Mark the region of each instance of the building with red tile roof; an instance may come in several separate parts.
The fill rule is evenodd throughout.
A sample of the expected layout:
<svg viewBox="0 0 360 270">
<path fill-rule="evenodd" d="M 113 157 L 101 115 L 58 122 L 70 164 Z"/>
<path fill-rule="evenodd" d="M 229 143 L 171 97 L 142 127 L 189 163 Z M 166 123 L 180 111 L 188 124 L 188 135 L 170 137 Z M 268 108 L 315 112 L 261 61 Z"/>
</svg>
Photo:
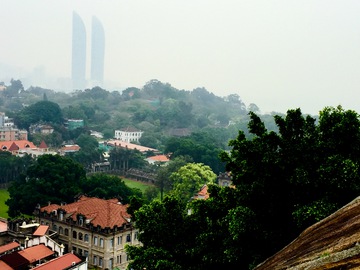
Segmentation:
<svg viewBox="0 0 360 270">
<path fill-rule="evenodd" d="M 205 200 L 209 198 L 208 187 L 207 185 L 204 185 L 200 190 L 193 198 L 194 199 L 205 199 Z"/>
<path fill-rule="evenodd" d="M 11 140 L 7 141 L 0 141 L 0 150 L 3 151 L 8 151 L 14 153 L 12 154 L 17 154 L 20 150 L 29 149 L 36 149 L 37 147 L 31 142 L 27 140 Z"/>
<path fill-rule="evenodd" d="M 61 155 L 65 155 L 71 153 L 78 152 L 80 150 L 80 146 L 75 144 L 73 145 L 63 145 L 59 150 L 59 154 Z"/>
<path fill-rule="evenodd" d="M 113 147 L 117 147 L 126 148 L 132 150 L 137 150 L 141 152 L 142 153 L 150 152 L 159 153 L 160 151 L 156 149 L 143 146 L 119 140 L 110 140 L 106 142 L 106 144 Z"/>
<path fill-rule="evenodd" d="M 79 257 L 72 253 L 68 253 L 60 257 L 58 257 L 32 269 L 35 270 L 65 270 L 63 269 L 69 270 L 73 269 L 82 270 L 87 270 L 87 262 L 80 259 Z"/>
<path fill-rule="evenodd" d="M 0 246 L 0 256 L 1 256 L 5 254 L 13 251 L 18 250 L 20 249 L 20 245 L 19 243 L 14 241 L 15 242 L 13 242 Z"/>
<path fill-rule="evenodd" d="M 30 264 L 33 264 L 44 259 L 49 258 L 54 254 L 54 251 L 53 251 L 44 245 L 42 244 L 39 245 L 30 247 L 25 249 L 18 252 L 21 256 L 30 262 Z"/>
<path fill-rule="evenodd" d="M 163 155 L 156 155 L 154 156 L 153 156 L 146 158 L 147 162 L 151 164 L 158 164 L 165 165 L 171 160 L 167 157 L 169 156 Z"/>
<path fill-rule="evenodd" d="M 59 242 L 65 246 L 65 251 L 73 251 L 80 255 L 89 257 L 89 267 L 99 267 L 101 270 L 107 268 L 112 269 L 115 267 L 126 268 L 128 262 L 126 253 L 124 248 L 126 244 L 133 245 L 139 245 L 138 237 L 138 232 L 134 227 L 131 221 L 131 217 L 127 212 L 127 205 L 123 205 L 116 199 L 105 200 L 93 197 L 81 196 L 76 202 L 62 205 L 52 204 L 43 207 L 38 210 L 38 218 L 40 224 L 51 225 L 51 230 L 58 232 Z"/>
<path fill-rule="evenodd" d="M 0 269 L 3 270 L 14 270 L 14 269 L 3 261 L 0 260 Z"/>
<path fill-rule="evenodd" d="M 33 236 L 42 236 L 46 235 L 47 231 L 48 233 L 49 227 L 50 226 L 44 225 L 39 225 L 33 234 Z"/>
</svg>

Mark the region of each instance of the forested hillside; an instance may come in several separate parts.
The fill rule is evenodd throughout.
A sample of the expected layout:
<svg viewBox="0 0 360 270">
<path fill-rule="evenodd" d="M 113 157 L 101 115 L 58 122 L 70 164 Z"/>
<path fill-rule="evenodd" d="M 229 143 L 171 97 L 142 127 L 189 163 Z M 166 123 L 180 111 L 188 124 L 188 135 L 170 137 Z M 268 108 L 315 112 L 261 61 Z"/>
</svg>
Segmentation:
<svg viewBox="0 0 360 270">
<path fill-rule="evenodd" d="M 18 127 L 27 128 L 33 122 L 43 121 L 58 124 L 60 117 L 67 118 L 84 119 L 87 129 L 102 132 L 106 138 L 113 138 L 114 130 L 130 126 L 144 131 L 140 144 L 154 148 L 163 149 L 167 138 L 174 135 L 187 134 L 201 130 L 213 135 L 225 147 L 230 139 L 235 137 L 239 129 L 248 134 L 246 123 L 248 122 L 248 111 L 259 113 L 259 108 L 253 103 L 246 105 L 237 94 L 232 94 L 225 97 L 218 97 L 204 88 L 197 88 L 190 91 L 176 89 L 168 83 L 163 83 L 157 80 L 151 80 L 141 88 L 130 87 L 122 91 L 108 91 L 99 87 L 95 87 L 91 89 L 78 90 L 71 93 L 56 92 L 52 90 L 32 86 L 25 90 L 20 80 L 12 80 L 5 90 L 0 93 L 0 110 L 16 120 Z M 61 112 L 56 113 L 56 105 L 48 103 L 46 108 L 39 109 L 31 106 L 40 101 L 50 101 L 60 106 Z M 56 126 L 57 131 L 53 136 L 53 140 L 58 141 L 70 139 L 80 134 L 70 134 L 64 138 L 56 137 L 61 132 L 61 126 Z M 263 119 L 270 130 L 276 129 L 272 116 L 263 114 Z M 35 112 L 43 113 L 43 117 L 31 118 Z"/>
</svg>

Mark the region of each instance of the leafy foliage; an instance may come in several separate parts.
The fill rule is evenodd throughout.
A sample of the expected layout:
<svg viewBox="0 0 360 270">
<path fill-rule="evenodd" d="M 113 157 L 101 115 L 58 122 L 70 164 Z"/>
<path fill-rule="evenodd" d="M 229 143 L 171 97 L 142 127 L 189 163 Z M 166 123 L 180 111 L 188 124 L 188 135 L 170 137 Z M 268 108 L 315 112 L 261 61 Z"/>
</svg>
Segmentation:
<svg viewBox="0 0 360 270">
<path fill-rule="evenodd" d="M 187 202 L 196 192 L 200 190 L 200 188 L 206 184 L 210 184 L 215 182 L 216 178 L 216 174 L 212 171 L 210 167 L 200 163 L 188 163 L 180 168 L 178 171 L 172 173 L 170 177 L 173 182 L 174 189 L 173 187 L 172 193 L 179 198 Z"/>
<path fill-rule="evenodd" d="M 81 193 L 81 188 L 82 184 L 85 179 L 85 172 L 81 165 L 73 161 L 72 159 L 55 155 L 42 155 L 27 169 L 26 176 L 24 175 L 13 182 L 9 188 L 10 198 L 6 203 L 9 207 L 9 216 L 13 217 L 17 216 L 20 212 L 26 214 L 32 214 L 37 204 L 45 205 L 49 201 L 53 203 L 69 202 L 73 201 L 75 195 Z"/>
</svg>

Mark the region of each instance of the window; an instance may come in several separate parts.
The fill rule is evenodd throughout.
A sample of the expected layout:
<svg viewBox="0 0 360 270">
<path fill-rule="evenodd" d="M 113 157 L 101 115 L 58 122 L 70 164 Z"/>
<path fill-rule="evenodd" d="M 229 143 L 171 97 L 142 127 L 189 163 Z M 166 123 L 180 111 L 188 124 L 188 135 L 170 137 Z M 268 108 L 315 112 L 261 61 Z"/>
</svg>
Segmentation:
<svg viewBox="0 0 360 270">
<path fill-rule="evenodd" d="M 126 261 L 129 261 L 130 259 L 130 257 L 127 253 L 126 255 Z"/>
<path fill-rule="evenodd" d="M 77 239 L 77 232 L 75 231 L 73 231 L 73 238 L 76 239 Z"/>
<path fill-rule="evenodd" d="M 55 224 L 53 224 L 53 230 L 56 231 L 57 231 L 57 225 Z"/>
<path fill-rule="evenodd" d="M 93 256 L 93 265 L 97 265 L 97 256 Z"/>
<path fill-rule="evenodd" d="M 113 258 L 110 258 L 108 264 L 109 269 L 113 269 Z"/>
<path fill-rule="evenodd" d="M 59 234 L 63 234 L 64 232 L 63 228 L 60 226 L 59 229 Z"/>
<path fill-rule="evenodd" d="M 69 230 L 66 228 L 65 227 L 64 233 L 67 237 L 69 234 Z"/>
<path fill-rule="evenodd" d="M 84 240 L 85 242 L 89 242 L 89 235 L 87 234 L 84 235 Z"/>
<path fill-rule="evenodd" d="M 122 243 L 122 236 L 118 236 L 117 239 L 117 245 L 121 245 Z"/>
<path fill-rule="evenodd" d="M 88 257 L 88 251 L 86 250 L 84 250 L 84 256 L 87 257 Z"/>
<path fill-rule="evenodd" d="M 94 236 L 93 243 L 94 245 L 98 245 L 98 240 L 97 236 Z"/>
<path fill-rule="evenodd" d="M 76 248 L 76 247 L 72 247 L 72 250 L 75 254 L 77 249 Z"/>
<path fill-rule="evenodd" d="M 131 242 L 131 234 L 128 234 L 126 238 L 126 242 Z"/>
<path fill-rule="evenodd" d="M 134 241 L 138 239 L 138 232 L 135 232 L 134 235 Z"/>
<path fill-rule="evenodd" d="M 112 239 L 114 238 L 110 239 L 109 243 L 109 247 L 112 248 L 114 247 L 114 239 Z"/>
<path fill-rule="evenodd" d="M 78 251 L 78 253 L 81 257 L 82 255 L 83 250 L 79 248 Z"/>
<path fill-rule="evenodd" d="M 81 227 L 83 224 L 83 217 L 81 216 L 79 216 L 78 222 Z"/>
<path fill-rule="evenodd" d="M 78 238 L 79 240 L 83 240 L 83 234 L 80 232 L 79 231 Z"/>
<path fill-rule="evenodd" d="M 99 266 L 102 267 L 103 261 L 103 260 L 100 256 L 99 261 Z"/>
<path fill-rule="evenodd" d="M 121 264 L 121 255 L 118 255 L 117 258 L 117 264 Z"/>
<path fill-rule="evenodd" d="M 104 247 L 104 239 L 102 238 L 100 238 L 100 247 Z"/>
</svg>

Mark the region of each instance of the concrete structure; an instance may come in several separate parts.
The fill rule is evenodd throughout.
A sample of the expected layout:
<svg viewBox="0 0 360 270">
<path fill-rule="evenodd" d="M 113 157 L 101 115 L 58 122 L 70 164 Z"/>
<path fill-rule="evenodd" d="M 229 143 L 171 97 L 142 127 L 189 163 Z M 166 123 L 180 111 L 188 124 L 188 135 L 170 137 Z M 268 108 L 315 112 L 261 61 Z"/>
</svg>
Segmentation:
<svg viewBox="0 0 360 270">
<path fill-rule="evenodd" d="M 119 130 L 115 130 L 115 139 L 130 143 L 133 142 L 139 142 L 139 140 L 141 137 L 143 133 L 142 131 L 134 128 L 128 127 L 127 128 Z"/>
<path fill-rule="evenodd" d="M 26 130 L 20 130 L 16 128 L 14 124 L 13 119 L 9 118 L 4 114 L 6 113 L 0 113 L 0 141 L 19 140 L 27 140 L 28 136 L 27 137 L 28 134 Z"/>
<path fill-rule="evenodd" d="M 126 244 L 133 245 L 139 245 L 138 236 L 138 232 L 134 227 L 130 216 L 127 212 L 127 205 L 123 205 L 116 199 L 106 200 L 81 196 L 76 202 L 62 205 L 53 204 L 37 209 L 38 219 L 39 223 L 49 225 L 53 231 L 58 232 L 58 242 L 64 245 L 65 251 L 72 251 L 88 258 L 89 267 L 98 267 L 98 269 L 115 269 L 113 268 L 124 269 L 127 267 L 129 259 L 124 248 Z"/>
<path fill-rule="evenodd" d="M 92 24 L 91 47 L 91 82 L 93 86 L 103 86 L 104 74 L 104 64 L 105 42 L 105 36 L 104 29 L 101 23 L 96 16 L 92 16 Z"/>
<path fill-rule="evenodd" d="M 72 31 L 72 85 L 73 89 L 85 89 L 86 85 L 86 31 L 85 26 L 82 20 L 79 15 L 75 12 L 73 12 Z"/>
<path fill-rule="evenodd" d="M 82 119 L 68 119 L 66 123 L 66 127 L 70 130 L 74 130 L 75 129 L 84 127 L 84 120 Z"/>
</svg>

